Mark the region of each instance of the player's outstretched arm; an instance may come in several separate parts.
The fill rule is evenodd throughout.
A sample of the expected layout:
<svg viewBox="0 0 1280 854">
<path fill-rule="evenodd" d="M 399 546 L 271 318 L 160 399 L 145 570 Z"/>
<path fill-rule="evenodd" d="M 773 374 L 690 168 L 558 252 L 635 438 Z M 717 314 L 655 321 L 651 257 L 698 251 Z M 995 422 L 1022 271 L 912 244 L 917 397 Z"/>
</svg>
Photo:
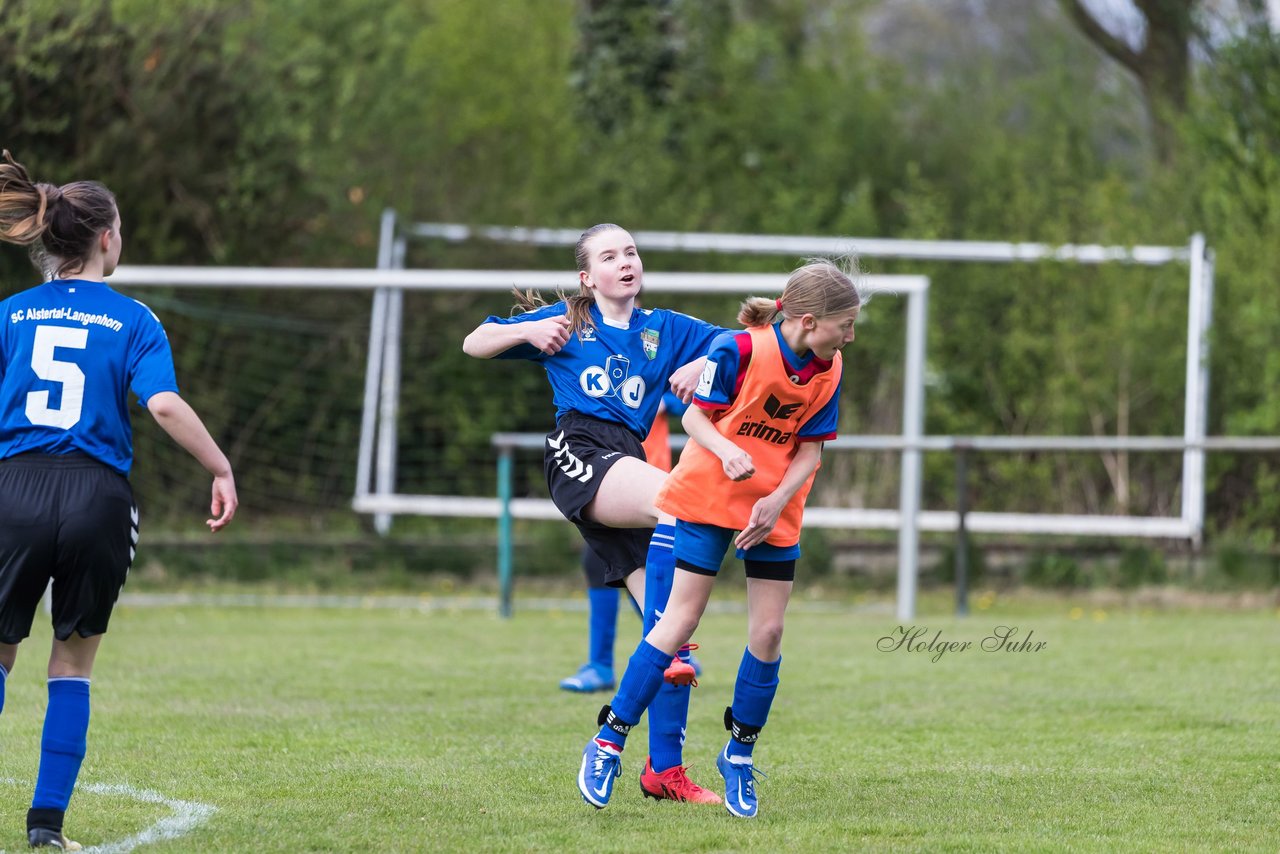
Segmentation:
<svg viewBox="0 0 1280 854">
<path fill-rule="evenodd" d="M 157 422 L 176 442 L 193 456 L 213 477 L 211 505 L 212 517 L 206 523 L 215 533 L 227 525 L 234 517 L 238 504 L 234 478 L 230 464 L 195 411 L 176 392 L 159 392 L 147 400 L 147 408 Z"/>
<path fill-rule="evenodd" d="M 492 358 L 519 344 L 529 344 L 541 352 L 552 355 L 559 351 L 570 338 L 570 324 L 567 316 L 559 315 L 539 320 L 508 324 L 487 322 L 481 324 L 464 339 L 463 350 L 469 356 L 485 359 Z"/>
</svg>

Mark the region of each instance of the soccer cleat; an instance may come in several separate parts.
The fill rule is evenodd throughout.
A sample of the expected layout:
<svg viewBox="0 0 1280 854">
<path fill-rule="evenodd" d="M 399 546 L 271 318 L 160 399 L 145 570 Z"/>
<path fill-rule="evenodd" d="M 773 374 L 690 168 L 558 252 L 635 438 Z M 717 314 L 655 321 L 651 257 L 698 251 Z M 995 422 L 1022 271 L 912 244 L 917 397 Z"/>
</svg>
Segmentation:
<svg viewBox="0 0 1280 854">
<path fill-rule="evenodd" d="M 578 786 L 584 801 L 598 809 L 602 809 L 607 805 L 612 793 L 615 779 L 621 772 L 621 749 L 616 745 L 593 737 L 585 747 L 578 777 Z"/>
<path fill-rule="evenodd" d="M 728 755 L 728 743 L 717 758 L 717 767 L 725 781 L 726 791 L 724 802 L 727 809 L 732 815 L 743 818 L 753 818 L 757 815 L 758 801 L 755 789 L 755 775 L 765 776 L 755 769 L 751 757 L 732 756 Z"/>
<path fill-rule="evenodd" d="M 614 688 L 615 684 L 612 668 L 601 668 L 587 662 L 575 674 L 560 681 L 559 686 L 562 690 L 581 693 L 589 693 L 610 690 Z"/>
<path fill-rule="evenodd" d="M 29 847 L 34 848 L 45 847 L 68 851 L 79 851 L 83 849 L 79 843 L 68 839 L 58 830 L 37 827 L 29 830 L 28 835 Z"/>
<path fill-rule="evenodd" d="M 697 687 L 697 677 L 700 672 L 700 666 L 693 662 L 690 655 L 690 661 L 685 661 L 677 655 L 673 658 L 671 663 L 664 672 L 664 680 L 668 683 L 681 686 L 686 685 Z M 681 651 L 691 651 L 700 647 L 695 643 L 682 645 Z"/>
<path fill-rule="evenodd" d="M 675 766 L 659 774 L 652 770 L 651 759 L 647 758 L 644 768 L 640 776 L 640 784 L 644 796 L 660 800 L 667 799 L 684 802 L 721 804 L 721 798 L 713 792 L 698 785 L 689 779 L 686 766 Z"/>
</svg>

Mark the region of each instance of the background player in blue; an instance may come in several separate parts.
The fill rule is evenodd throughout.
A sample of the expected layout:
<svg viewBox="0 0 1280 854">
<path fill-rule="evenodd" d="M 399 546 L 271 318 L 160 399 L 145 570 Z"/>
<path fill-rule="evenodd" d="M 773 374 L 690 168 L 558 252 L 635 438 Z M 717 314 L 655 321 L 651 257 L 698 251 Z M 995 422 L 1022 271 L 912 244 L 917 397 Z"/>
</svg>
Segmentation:
<svg viewBox="0 0 1280 854">
<path fill-rule="evenodd" d="M 464 340 L 463 351 L 474 357 L 526 359 L 542 363 L 553 390 L 557 422 L 544 451 L 544 468 L 553 502 L 576 525 L 588 546 L 608 564 L 606 579 L 611 586 L 626 586 L 636 601 L 645 602 L 645 631 L 665 604 L 673 572 L 674 519 L 659 517 L 653 501 L 667 473 L 647 463 L 640 444 L 653 422 L 666 384 L 684 401 L 691 399 L 709 344 L 722 329 L 668 309 L 639 309 L 635 303 L 643 284 L 643 265 L 631 234 L 615 224 L 600 224 L 582 233 L 575 250 L 580 292 L 547 305 L 534 294 L 516 294 L 522 313 L 510 318 L 488 317 Z M 687 717 L 688 687 L 670 684 L 650 709 L 651 755 L 641 776 L 641 788 L 652 797 L 719 803 L 719 797 L 689 781 L 681 761 L 684 724 Z M 685 651 L 671 666 L 673 673 L 692 670 Z"/>
<path fill-rule="evenodd" d="M 0 167 L 0 240 L 27 246 L 47 282 L 0 302 L 0 712 L 6 679 L 14 667 L 19 643 L 29 635 L 36 608 L 51 578 L 54 638 L 48 666 L 48 693 L 37 782 L 27 820 L 29 845 L 77 850 L 80 846 L 62 835 L 63 820 L 85 752 L 89 713 L 89 685 L 94 659 L 134 554 L 138 535 L 138 515 L 127 478 L 132 460 L 132 436 L 127 405 L 130 388 L 159 424 L 213 475 L 210 528 L 214 533 L 232 521 L 238 502 L 230 464 L 194 411 L 178 395 L 171 352 L 162 325 L 146 306 L 111 290 L 104 282 L 118 264 L 122 246 L 121 223 L 114 196 L 98 182 L 82 181 L 60 186 L 36 182 L 5 150 Z"/>
</svg>

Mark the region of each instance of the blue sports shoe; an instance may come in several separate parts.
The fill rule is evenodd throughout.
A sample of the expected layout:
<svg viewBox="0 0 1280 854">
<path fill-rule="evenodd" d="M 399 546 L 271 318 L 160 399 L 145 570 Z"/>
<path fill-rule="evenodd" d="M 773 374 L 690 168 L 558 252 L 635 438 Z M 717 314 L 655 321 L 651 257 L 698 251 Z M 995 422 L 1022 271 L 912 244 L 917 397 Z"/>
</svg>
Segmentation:
<svg viewBox="0 0 1280 854">
<path fill-rule="evenodd" d="M 586 663 L 575 674 L 560 681 L 559 686 L 562 690 L 583 693 L 590 693 L 611 690 L 615 687 L 614 675 L 611 668 L 602 668 L 590 663 Z"/>
<path fill-rule="evenodd" d="M 617 746 L 593 737 L 584 748 L 582 761 L 578 777 L 578 786 L 584 801 L 598 809 L 604 808 L 610 799 L 615 781 L 621 772 L 621 751 Z"/>
<path fill-rule="evenodd" d="M 752 757 L 732 756 L 728 755 L 728 743 L 717 759 L 717 768 L 726 782 L 725 806 L 732 815 L 742 818 L 753 818 L 757 815 L 758 803 L 755 787 L 755 774 L 765 775 L 754 769 Z"/>
</svg>

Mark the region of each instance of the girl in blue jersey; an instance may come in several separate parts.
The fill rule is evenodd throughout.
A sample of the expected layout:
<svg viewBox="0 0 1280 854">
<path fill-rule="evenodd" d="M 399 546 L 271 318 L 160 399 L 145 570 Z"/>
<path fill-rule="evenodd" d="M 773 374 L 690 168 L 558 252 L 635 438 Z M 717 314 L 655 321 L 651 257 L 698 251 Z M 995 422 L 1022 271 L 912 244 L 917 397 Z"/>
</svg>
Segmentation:
<svg viewBox="0 0 1280 854">
<path fill-rule="evenodd" d="M 146 306 L 111 290 L 104 281 L 116 268 L 122 249 L 121 223 L 114 196 L 98 182 L 82 181 L 59 186 L 34 182 L 6 150 L 0 165 L 0 240 L 27 246 L 47 282 L 0 301 L 0 711 L 19 643 L 29 635 L 36 607 L 51 579 L 54 639 L 48 666 L 48 692 L 38 776 L 27 822 L 30 846 L 80 849 L 62 834 L 63 821 L 86 748 L 90 677 L 96 653 L 133 557 L 138 537 L 138 515 L 127 478 L 133 457 L 128 398 L 131 389 L 164 430 L 213 474 L 210 528 L 215 533 L 232 521 L 238 502 L 230 464 L 194 411 L 179 395 L 168 340 L 159 321 Z"/>
<path fill-rule="evenodd" d="M 578 529 L 589 547 L 607 563 L 606 581 L 612 586 L 625 586 L 644 607 L 646 632 L 664 607 L 674 568 L 674 519 L 659 516 L 653 501 L 667 474 L 647 462 L 641 444 L 655 417 L 667 383 L 685 402 L 690 398 L 710 343 L 723 329 L 670 310 L 637 308 L 636 300 L 643 284 L 643 265 L 631 234 L 615 224 L 599 224 L 582 233 L 575 250 L 580 290 L 547 306 L 535 294 L 517 294 L 522 313 L 509 318 L 487 317 L 463 342 L 464 353 L 479 358 L 528 359 L 542 364 L 552 385 L 557 421 L 544 449 L 544 468 L 553 502 Z M 680 761 L 688 699 L 688 685 L 668 685 L 650 711 L 651 755 L 641 776 L 642 789 L 652 797 L 719 803 L 718 796 L 690 782 Z M 685 651 L 671 666 L 673 677 L 691 669 Z"/>
</svg>

